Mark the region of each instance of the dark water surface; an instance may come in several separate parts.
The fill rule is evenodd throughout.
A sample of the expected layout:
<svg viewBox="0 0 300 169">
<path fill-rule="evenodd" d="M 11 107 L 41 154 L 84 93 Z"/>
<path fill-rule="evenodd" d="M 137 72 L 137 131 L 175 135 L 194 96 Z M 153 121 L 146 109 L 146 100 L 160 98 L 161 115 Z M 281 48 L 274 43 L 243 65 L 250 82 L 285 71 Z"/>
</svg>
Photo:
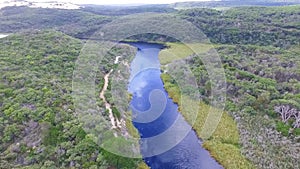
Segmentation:
<svg viewBox="0 0 300 169">
<path fill-rule="evenodd" d="M 167 93 L 164 88 L 163 83 L 160 77 L 160 65 L 158 57 L 158 54 L 163 45 L 143 43 L 129 43 L 138 48 L 138 51 L 135 58 L 131 64 L 131 76 L 128 91 L 133 94 L 133 95 L 130 105 L 133 115 L 133 124 L 138 130 L 141 137 L 141 151 L 145 162 L 153 169 L 217 169 L 222 168 L 210 155 L 208 151 L 201 147 L 201 140 L 199 140 L 194 132 L 178 111 L 178 106 L 169 98 Z"/>
</svg>

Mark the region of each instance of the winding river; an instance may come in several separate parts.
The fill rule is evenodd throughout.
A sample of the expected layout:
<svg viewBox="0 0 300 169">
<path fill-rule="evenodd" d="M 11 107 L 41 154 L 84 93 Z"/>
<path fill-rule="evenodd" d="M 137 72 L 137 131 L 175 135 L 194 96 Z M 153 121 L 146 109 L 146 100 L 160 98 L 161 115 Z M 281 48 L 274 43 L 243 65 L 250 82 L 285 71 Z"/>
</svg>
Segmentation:
<svg viewBox="0 0 300 169">
<path fill-rule="evenodd" d="M 198 138 L 187 122 L 183 119 L 182 115 L 178 112 L 178 106 L 169 98 L 167 93 L 164 88 L 164 85 L 160 77 L 161 73 L 158 55 L 163 46 L 158 44 L 140 43 L 129 43 L 133 46 L 137 47 L 138 49 L 136 56 L 131 64 L 131 75 L 128 90 L 133 95 L 130 105 L 132 112 L 134 126 L 137 128 L 141 137 L 140 146 L 141 144 L 141 150 L 144 160 L 151 169 L 218 169 L 223 168 L 210 155 L 208 151 L 201 147 L 202 142 Z M 184 128 L 189 128 L 183 138 L 176 143 L 173 141 L 177 139 L 176 134 L 182 134 L 181 131 Z M 176 121 L 181 121 L 181 123 L 174 125 Z M 156 138 L 161 137 L 161 139 Z"/>
</svg>

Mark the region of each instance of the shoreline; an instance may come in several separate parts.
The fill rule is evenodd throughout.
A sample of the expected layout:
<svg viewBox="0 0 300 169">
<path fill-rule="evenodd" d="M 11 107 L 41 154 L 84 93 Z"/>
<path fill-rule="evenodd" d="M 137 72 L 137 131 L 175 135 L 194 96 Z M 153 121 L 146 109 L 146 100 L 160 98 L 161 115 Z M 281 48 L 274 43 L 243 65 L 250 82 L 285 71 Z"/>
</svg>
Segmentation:
<svg viewBox="0 0 300 169">
<path fill-rule="evenodd" d="M 226 153 L 225 150 L 221 152 L 218 148 L 222 148 L 222 144 L 229 146 L 226 148 L 236 148 L 235 145 L 236 144 L 223 142 L 220 140 L 213 140 L 213 139 L 204 140 L 200 137 L 201 131 L 202 128 L 198 129 L 200 128 L 195 127 L 195 125 L 190 124 L 190 121 L 189 121 L 186 113 L 182 112 L 181 107 L 182 107 L 179 103 L 174 101 L 175 100 L 173 99 L 178 100 L 174 95 L 170 94 L 170 90 L 169 92 L 168 88 L 165 88 L 169 96 L 174 102 L 174 103 L 178 105 L 178 111 L 191 126 L 192 126 L 192 130 L 194 131 L 198 138 L 202 143 L 201 142 L 201 147 L 208 151 L 211 157 L 215 159 L 217 163 L 219 163 L 224 169 L 233 167 L 229 165 L 234 161 L 235 158 L 229 160 L 226 158 L 221 158 L 224 156 L 220 156 L 218 153 L 223 154 L 221 153 Z M 247 163 L 245 169 L 254 169 L 254 167 L 250 161 L 243 156 L 239 157 L 241 158 L 245 161 L 242 161 L 236 160 L 236 162 Z M 201 108 L 204 107 L 205 110 L 211 106 L 205 104 L 205 103 L 200 102 Z M 162 78 L 162 80 L 164 84 L 168 82 Z M 215 149 L 215 143 L 218 144 L 217 149 Z M 225 111 L 222 116 L 224 116 L 224 114 L 229 117 Z M 212 137 L 211 135 L 212 139 L 214 136 L 214 133 Z M 199 116 L 197 116 L 197 121 Z M 238 149 L 239 152 L 238 153 L 240 153 L 240 150 Z M 195 124 L 197 123 L 196 121 Z M 234 152 L 237 153 L 236 151 Z"/>
<path fill-rule="evenodd" d="M 241 154 L 240 141 L 241 137 L 238 128 L 237 124 L 234 120 L 228 113 L 224 112 L 216 129 L 213 134 L 209 139 L 205 140 L 201 139 L 202 128 L 209 113 L 210 108 L 214 111 L 218 111 L 217 109 L 210 106 L 202 102 L 198 103 L 201 108 L 197 111 L 199 112 L 195 121 L 194 126 L 190 121 L 194 119 L 189 119 L 188 112 L 183 112 L 180 100 L 182 98 L 179 87 L 175 84 L 172 83 L 172 77 L 164 69 L 169 64 L 161 64 L 161 70 L 164 70 L 161 76 L 162 82 L 163 80 L 164 87 L 167 92 L 169 96 L 178 106 L 178 111 L 192 127 L 198 138 L 198 139 L 202 141 L 202 147 L 207 150 L 210 154 L 219 164 L 225 168 L 232 168 L 241 167 L 246 169 L 250 169 L 255 168 L 253 164 L 244 156 Z M 160 62 L 162 58 L 162 55 L 159 56 Z"/>
</svg>

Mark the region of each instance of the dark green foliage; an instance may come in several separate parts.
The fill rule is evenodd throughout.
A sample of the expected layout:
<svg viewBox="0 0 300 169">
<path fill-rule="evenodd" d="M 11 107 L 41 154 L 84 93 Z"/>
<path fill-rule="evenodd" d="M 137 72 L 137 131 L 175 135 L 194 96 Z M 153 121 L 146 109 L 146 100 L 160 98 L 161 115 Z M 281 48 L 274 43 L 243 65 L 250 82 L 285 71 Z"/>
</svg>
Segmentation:
<svg viewBox="0 0 300 169">
<path fill-rule="evenodd" d="M 189 9 L 180 11 L 179 14 L 182 18 L 186 19 L 194 24 L 204 32 L 211 42 L 227 44 L 253 44 L 266 46 L 271 45 L 286 48 L 299 44 L 300 42 L 299 38 L 300 34 L 299 26 L 300 16 L 299 12 L 300 6 L 292 6 L 290 7 L 254 7 L 232 8 L 221 12 L 216 10 L 206 9 Z"/>
<path fill-rule="evenodd" d="M 276 128 L 277 130 L 283 134 L 281 135 L 288 136 L 289 134 L 289 130 L 291 126 L 284 123 L 280 121 L 278 123 L 277 121 Z"/>
<path fill-rule="evenodd" d="M 121 115 L 117 108 L 113 107 L 112 108 L 112 112 L 115 117 L 119 119 L 121 118 Z"/>
<path fill-rule="evenodd" d="M 43 142 L 46 146 L 50 145 L 52 146 L 56 146 L 59 141 L 60 128 L 55 126 L 51 126 L 50 128 L 49 126 L 48 132 L 44 139 L 44 142 Z"/>
<path fill-rule="evenodd" d="M 295 130 L 294 128 L 294 134 L 298 136 L 300 135 L 300 128 L 296 128 Z"/>
<path fill-rule="evenodd" d="M 103 151 L 103 157 L 107 159 L 110 159 L 111 164 L 117 168 L 127 169 L 131 169 L 136 167 L 137 165 L 132 159 L 116 155 L 110 152 L 108 152 L 104 150 Z"/>
<path fill-rule="evenodd" d="M 196 2 L 198 1 L 190 2 L 180 2 L 169 5 L 172 7 L 181 8 L 204 8 L 202 7 L 215 8 L 233 7 L 240 6 L 276 6 L 291 5 L 298 4 L 300 3 L 296 0 L 287 0 L 283 1 L 269 0 L 224 0 L 220 1 L 210 1 Z"/>
<path fill-rule="evenodd" d="M 68 36 L 62 33 L 48 30 L 46 31 L 34 31 L 13 35 L 4 39 L 0 39 L 0 69 L 1 73 L 0 86 L 0 159 L 0 166 L 6 168 L 13 168 L 20 166 L 28 165 L 32 168 L 66 168 L 70 167 L 81 168 L 88 168 L 94 166 L 105 167 L 114 166 L 114 160 L 118 156 L 107 156 L 103 157 L 101 148 L 89 137 L 75 117 L 75 113 L 72 97 L 72 79 L 75 62 L 83 45 L 81 41 Z M 126 159 L 130 166 L 136 166 L 140 159 Z M 107 63 L 113 62 L 114 58 L 111 58 Z M 100 77 L 97 81 L 101 82 Z M 109 65 L 105 65 L 109 69 Z M 116 117 L 120 116 L 116 113 Z M 20 161 L 17 159 L 25 159 Z"/>
</svg>

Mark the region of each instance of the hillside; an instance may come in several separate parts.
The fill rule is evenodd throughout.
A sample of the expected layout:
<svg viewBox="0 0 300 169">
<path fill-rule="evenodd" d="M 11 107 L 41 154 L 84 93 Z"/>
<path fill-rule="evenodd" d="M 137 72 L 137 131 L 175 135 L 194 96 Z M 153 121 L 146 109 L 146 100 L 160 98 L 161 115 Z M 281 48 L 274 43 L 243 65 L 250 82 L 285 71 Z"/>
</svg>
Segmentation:
<svg viewBox="0 0 300 169">
<path fill-rule="evenodd" d="M 107 168 L 111 166 L 134 168 L 142 160 L 136 159 L 129 159 L 123 158 L 105 151 L 99 147 L 83 129 L 82 125 L 76 117 L 74 105 L 72 97 L 72 80 L 75 63 L 83 44 L 80 40 L 75 39 L 60 32 L 50 31 L 30 31 L 0 39 L 0 65 L 1 69 L 0 92 L 0 168 L 6 169 L 19 167 L 38 168 L 51 168 L 55 167 L 66 168 L 72 167 L 81 168 L 88 168 L 94 166 Z M 121 51 L 115 50 L 115 54 L 122 55 Z M 98 83 L 102 82 L 102 77 L 99 78 Z M 105 114 L 105 110 L 101 109 L 102 113 Z M 105 71 L 105 67 L 99 70 Z"/>
<path fill-rule="evenodd" d="M 107 23 L 111 21 L 112 17 L 106 16 L 97 15 L 87 12 L 80 10 L 74 10 L 52 9 L 35 8 L 23 7 L 7 7 L 0 10 L 0 21 L 1 25 L 0 30 L 1 33 L 11 33 L 20 32 L 28 30 L 54 29 L 65 33 L 71 36 L 76 37 L 80 37 L 87 38 L 102 26 Z"/>
<path fill-rule="evenodd" d="M 221 0 L 219 1 L 209 1 L 199 2 L 195 1 L 189 2 L 180 2 L 171 4 L 168 6 L 178 9 L 197 8 L 210 8 L 223 9 L 227 9 L 232 7 L 247 6 L 283 6 L 300 4 L 300 2 L 296 0 Z"/>
<path fill-rule="evenodd" d="M 112 7 L 92 5 L 84 8 L 70 10 L 21 7 L 7 7 L 0 9 L 0 34 L 11 34 L 0 39 L 0 168 L 103 168 L 107 169 L 122 168 L 147 168 L 141 159 L 124 158 L 104 150 L 93 140 L 94 136 L 86 133 L 82 123 L 76 118 L 72 86 L 73 75 L 77 59 L 87 43 L 88 38 L 106 24 L 120 17 L 132 14 L 141 14 L 147 12 L 157 12 L 157 16 L 167 13 L 173 16 L 190 22 L 200 29 L 208 38 L 212 44 L 190 44 L 204 51 L 203 56 L 214 47 L 222 62 L 222 66 L 226 76 L 226 104 L 221 123 L 215 133 L 204 142 L 204 147 L 226 168 L 260 168 L 265 169 L 300 168 L 300 73 L 299 69 L 300 59 L 300 7 L 297 1 L 226 1 L 214 2 L 190 2 L 165 5 L 147 5 L 140 7 Z M 148 33 L 131 37 L 126 40 L 164 43 L 167 47 L 160 55 L 165 86 L 171 97 L 181 106 L 179 102 L 181 94 L 177 82 L 168 75 L 166 68 L 173 63 L 186 63 L 196 78 L 198 89 L 188 87 L 183 91 L 191 94 L 199 92 L 203 109 L 194 128 L 197 134 L 201 137 L 201 127 L 210 105 L 212 91 L 210 77 L 202 60 L 192 51 L 172 37 Z M 100 108 L 99 113 L 105 117 L 106 122 L 110 122 L 110 112 L 118 120 L 130 113 L 117 111 L 118 106 L 114 102 L 126 107 L 131 96 L 118 95 L 123 99 L 115 101 L 111 93 L 112 81 L 109 72 L 122 63 L 127 69 L 120 71 L 128 80 L 129 64 L 133 56 L 132 49 L 121 45 L 113 48 L 97 69 L 95 93 L 99 94 L 103 88 L 108 89 L 102 94 L 106 99 L 105 103 L 99 98 L 95 101 Z M 132 135 L 139 136 L 128 117 L 124 131 L 115 128 L 114 132 L 128 132 Z M 97 130 L 108 131 L 112 129 L 101 124 L 92 124 Z M 180 66 L 175 66 L 174 70 L 178 71 L 178 79 L 183 79 Z M 116 87 L 126 89 L 127 84 L 119 82 Z M 106 104 L 110 104 L 112 112 L 106 111 Z M 220 7 L 230 7 L 225 10 L 215 9 Z M 182 112 L 188 122 L 189 116 Z M 177 56 L 170 56 L 173 51 Z"/>
<path fill-rule="evenodd" d="M 234 118 L 238 125 L 240 137 L 240 144 L 243 153 L 257 168 L 280 168 L 284 166 L 288 168 L 297 168 L 300 148 L 299 143 L 300 128 L 298 123 L 300 82 L 299 75 L 299 43 L 298 39 L 300 30 L 297 25 L 300 20 L 299 5 L 289 7 L 243 7 L 233 8 L 223 12 L 209 9 L 189 9 L 179 11 L 180 16 L 192 22 L 207 34 L 221 59 L 226 76 L 226 105 L 225 110 Z M 176 79 L 181 79 L 181 72 L 186 70 L 178 70 L 180 66 L 173 66 L 177 63 L 187 63 L 196 77 L 201 97 L 206 104 L 210 104 L 211 95 L 212 91 L 210 77 L 202 60 L 191 51 L 182 45 L 171 43 L 169 51 L 177 53 L 180 57 L 173 56 L 166 59 L 167 55 L 161 56 L 163 63 L 168 64 L 167 71 L 178 72 Z M 233 148 L 229 149 L 225 148 L 233 143 L 235 139 L 227 140 L 217 129 L 215 133 L 204 145 L 225 165 L 232 169 L 235 162 L 225 162 L 233 156 Z M 164 76 L 164 80 L 168 90 L 175 97 L 183 95 L 185 90 L 194 93 L 191 89 L 181 89 L 183 93 L 176 93 L 180 89 L 175 90 L 178 82 Z M 201 125 L 194 128 L 201 133 Z M 200 48 L 206 45 L 197 44 Z M 219 125 L 223 124 L 222 119 Z M 220 149 L 225 150 L 220 153 Z"/>
</svg>

